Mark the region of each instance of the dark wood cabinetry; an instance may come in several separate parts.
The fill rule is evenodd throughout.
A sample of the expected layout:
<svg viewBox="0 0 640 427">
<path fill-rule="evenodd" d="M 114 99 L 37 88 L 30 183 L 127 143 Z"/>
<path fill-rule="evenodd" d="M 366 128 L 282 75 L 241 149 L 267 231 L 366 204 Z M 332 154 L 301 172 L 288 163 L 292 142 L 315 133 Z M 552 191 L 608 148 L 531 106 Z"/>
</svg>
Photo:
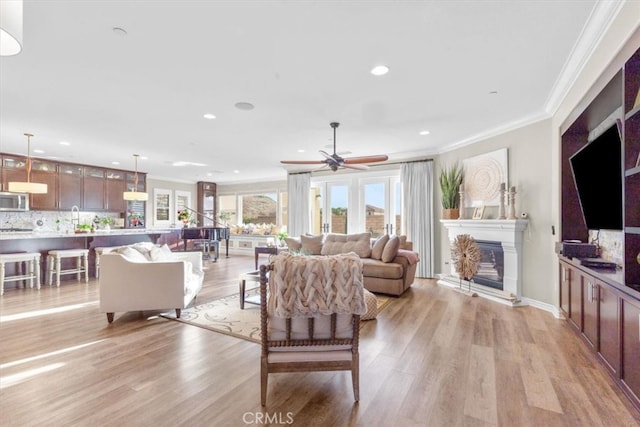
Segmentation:
<svg viewBox="0 0 640 427">
<path fill-rule="evenodd" d="M 199 227 L 206 226 L 215 226 L 217 212 L 216 203 L 216 184 L 208 182 L 197 182 L 197 199 L 196 208 L 198 212 L 202 213 L 203 216 L 198 216 L 198 221 L 197 223 Z"/>
<path fill-rule="evenodd" d="M 58 164 L 58 171 L 59 197 L 59 209 L 65 210 L 69 210 L 74 206 L 80 207 L 82 205 L 83 195 L 83 166 L 72 164 Z"/>
<path fill-rule="evenodd" d="M 106 193 L 106 203 L 105 210 L 113 212 L 125 212 L 126 208 L 126 202 L 123 198 L 123 194 L 125 191 L 125 172 L 116 170 L 107 170 L 106 173 L 105 189 Z"/>
<path fill-rule="evenodd" d="M 612 66 L 608 71 L 608 81 L 603 77 L 585 97 L 583 101 L 570 115 L 561 128 L 561 239 L 588 242 L 589 232 L 584 221 L 571 167 L 571 157 L 613 124 L 619 129 L 621 146 L 622 186 L 621 203 L 622 217 L 623 226 L 619 233 L 623 257 L 622 270 L 591 270 L 570 259 L 560 256 L 560 309 L 589 346 L 596 352 L 598 358 L 635 405 L 640 410 L 640 264 L 637 258 L 640 253 L 640 48 L 640 36 L 636 34 L 631 43 L 623 48 L 615 63 L 624 65 L 616 70 Z M 612 191 L 606 188 L 593 188 L 593 192 Z M 594 174 L 599 173 L 595 163 Z"/>
<path fill-rule="evenodd" d="M 85 210 L 101 211 L 105 209 L 105 170 L 100 168 L 90 167 L 84 167 L 84 188 L 82 209 Z"/>
<path fill-rule="evenodd" d="M 636 405 L 640 408 L 640 371 L 639 367 L 640 361 L 640 304 L 634 301 L 628 300 L 624 300 L 622 306 L 622 341 L 622 360 L 623 360 L 621 380 L 624 388 Z"/>
<path fill-rule="evenodd" d="M 30 208 L 34 210 L 68 210 L 77 205 L 82 210 L 100 212 L 104 211 L 124 213 L 127 209 L 127 205 L 123 198 L 123 193 L 127 187 L 133 187 L 134 173 L 126 171 L 109 169 L 79 164 L 53 162 L 41 159 L 32 158 L 31 182 L 47 183 L 48 189 L 47 194 L 31 194 L 30 199 Z M 27 181 L 26 157 L 6 154 L 0 154 L 1 163 L 0 174 L 2 180 L 0 190 L 7 191 L 9 181 Z M 138 172 L 138 191 L 146 191 L 146 175 Z M 144 202 L 136 202 L 139 210 L 144 214 Z"/>
<path fill-rule="evenodd" d="M 619 312 L 619 299 L 617 293 L 607 285 L 602 283 L 598 283 L 599 321 L 599 355 L 612 375 L 618 375 L 620 367 Z"/>
</svg>

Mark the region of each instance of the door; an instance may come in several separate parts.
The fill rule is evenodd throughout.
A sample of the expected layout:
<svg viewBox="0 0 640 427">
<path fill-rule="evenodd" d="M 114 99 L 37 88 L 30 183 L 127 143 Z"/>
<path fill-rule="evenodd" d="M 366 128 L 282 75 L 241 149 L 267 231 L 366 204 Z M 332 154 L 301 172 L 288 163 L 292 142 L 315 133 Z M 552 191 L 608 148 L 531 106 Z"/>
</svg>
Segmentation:
<svg viewBox="0 0 640 427">
<path fill-rule="evenodd" d="M 363 179 L 360 184 L 361 194 L 360 199 L 362 203 L 360 208 L 361 216 L 361 224 L 364 224 L 364 230 L 370 232 L 374 238 L 384 234 L 401 234 L 401 199 L 400 182 L 399 177 L 381 178 Z"/>
<path fill-rule="evenodd" d="M 349 183 L 335 182 L 337 183 L 321 183 L 313 184 L 311 190 L 311 199 L 310 203 L 312 211 L 312 224 L 311 228 L 313 234 L 330 233 L 336 233 L 347 234 L 349 231 Z"/>
</svg>

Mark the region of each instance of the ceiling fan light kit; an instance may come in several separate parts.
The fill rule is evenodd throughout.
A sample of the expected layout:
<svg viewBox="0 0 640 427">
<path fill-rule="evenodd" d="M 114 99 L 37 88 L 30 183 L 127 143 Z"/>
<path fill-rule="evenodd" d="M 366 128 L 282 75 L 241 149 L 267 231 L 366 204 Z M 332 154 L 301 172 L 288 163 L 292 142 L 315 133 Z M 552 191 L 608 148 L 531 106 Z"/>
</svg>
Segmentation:
<svg viewBox="0 0 640 427">
<path fill-rule="evenodd" d="M 369 168 L 366 163 L 382 162 L 388 160 L 388 155 L 376 155 L 344 158 L 338 155 L 336 149 L 336 129 L 341 125 L 337 122 L 331 122 L 330 125 L 333 130 L 333 155 L 321 150 L 318 151 L 326 158 L 324 160 L 308 161 L 302 160 L 298 161 L 290 160 L 292 161 L 284 160 L 280 162 L 283 164 L 310 165 L 315 164 L 323 164 L 334 172 L 341 168 L 345 168 L 359 170 L 366 170 Z"/>
</svg>

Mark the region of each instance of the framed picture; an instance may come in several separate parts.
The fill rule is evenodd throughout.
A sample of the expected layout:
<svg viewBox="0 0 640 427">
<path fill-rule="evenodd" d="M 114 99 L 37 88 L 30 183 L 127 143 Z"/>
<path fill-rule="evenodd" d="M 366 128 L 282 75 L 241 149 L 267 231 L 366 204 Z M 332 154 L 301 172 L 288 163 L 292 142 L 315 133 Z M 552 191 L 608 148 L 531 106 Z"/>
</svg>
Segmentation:
<svg viewBox="0 0 640 427">
<path fill-rule="evenodd" d="M 478 206 L 474 208 L 472 219 L 476 220 L 477 219 L 482 219 L 483 217 L 485 207 L 483 204 L 482 206 Z"/>
</svg>

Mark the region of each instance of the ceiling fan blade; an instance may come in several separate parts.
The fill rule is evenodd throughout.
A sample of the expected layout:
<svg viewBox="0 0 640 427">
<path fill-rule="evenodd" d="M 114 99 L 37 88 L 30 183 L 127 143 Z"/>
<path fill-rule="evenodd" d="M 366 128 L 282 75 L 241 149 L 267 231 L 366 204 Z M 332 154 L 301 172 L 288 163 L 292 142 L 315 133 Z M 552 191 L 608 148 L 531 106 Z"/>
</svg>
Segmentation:
<svg viewBox="0 0 640 427">
<path fill-rule="evenodd" d="M 341 167 L 346 168 L 360 170 L 367 170 L 370 168 L 366 165 L 362 164 L 351 164 L 343 163 L 341 166 Z"/>
<path fill-rule="evenodd" d="M 345 164 L 352 164 L 371 163 L 384 161 L 388 160 L 388 155 L 373 155 L 371 156 L 367 156 L 355 157 L 345 158 L 344 161 Z"/>
<path fill-rule="evenodd" d="M 333 157 L 331 155 L 324 151 L 323 150 L 319 150 L 319 151 L 325 158 L 329 159 L 333 159 Z"/>
<path fill-rule="evenodd" d="M 286 161 L 281 161 L 282 164 L 322 164 L 326 162 L 323 160 L 302 160 L 296 161 L 298 160 L 293 160 L 289 161 L 285 160 Z"/>
</svg>

